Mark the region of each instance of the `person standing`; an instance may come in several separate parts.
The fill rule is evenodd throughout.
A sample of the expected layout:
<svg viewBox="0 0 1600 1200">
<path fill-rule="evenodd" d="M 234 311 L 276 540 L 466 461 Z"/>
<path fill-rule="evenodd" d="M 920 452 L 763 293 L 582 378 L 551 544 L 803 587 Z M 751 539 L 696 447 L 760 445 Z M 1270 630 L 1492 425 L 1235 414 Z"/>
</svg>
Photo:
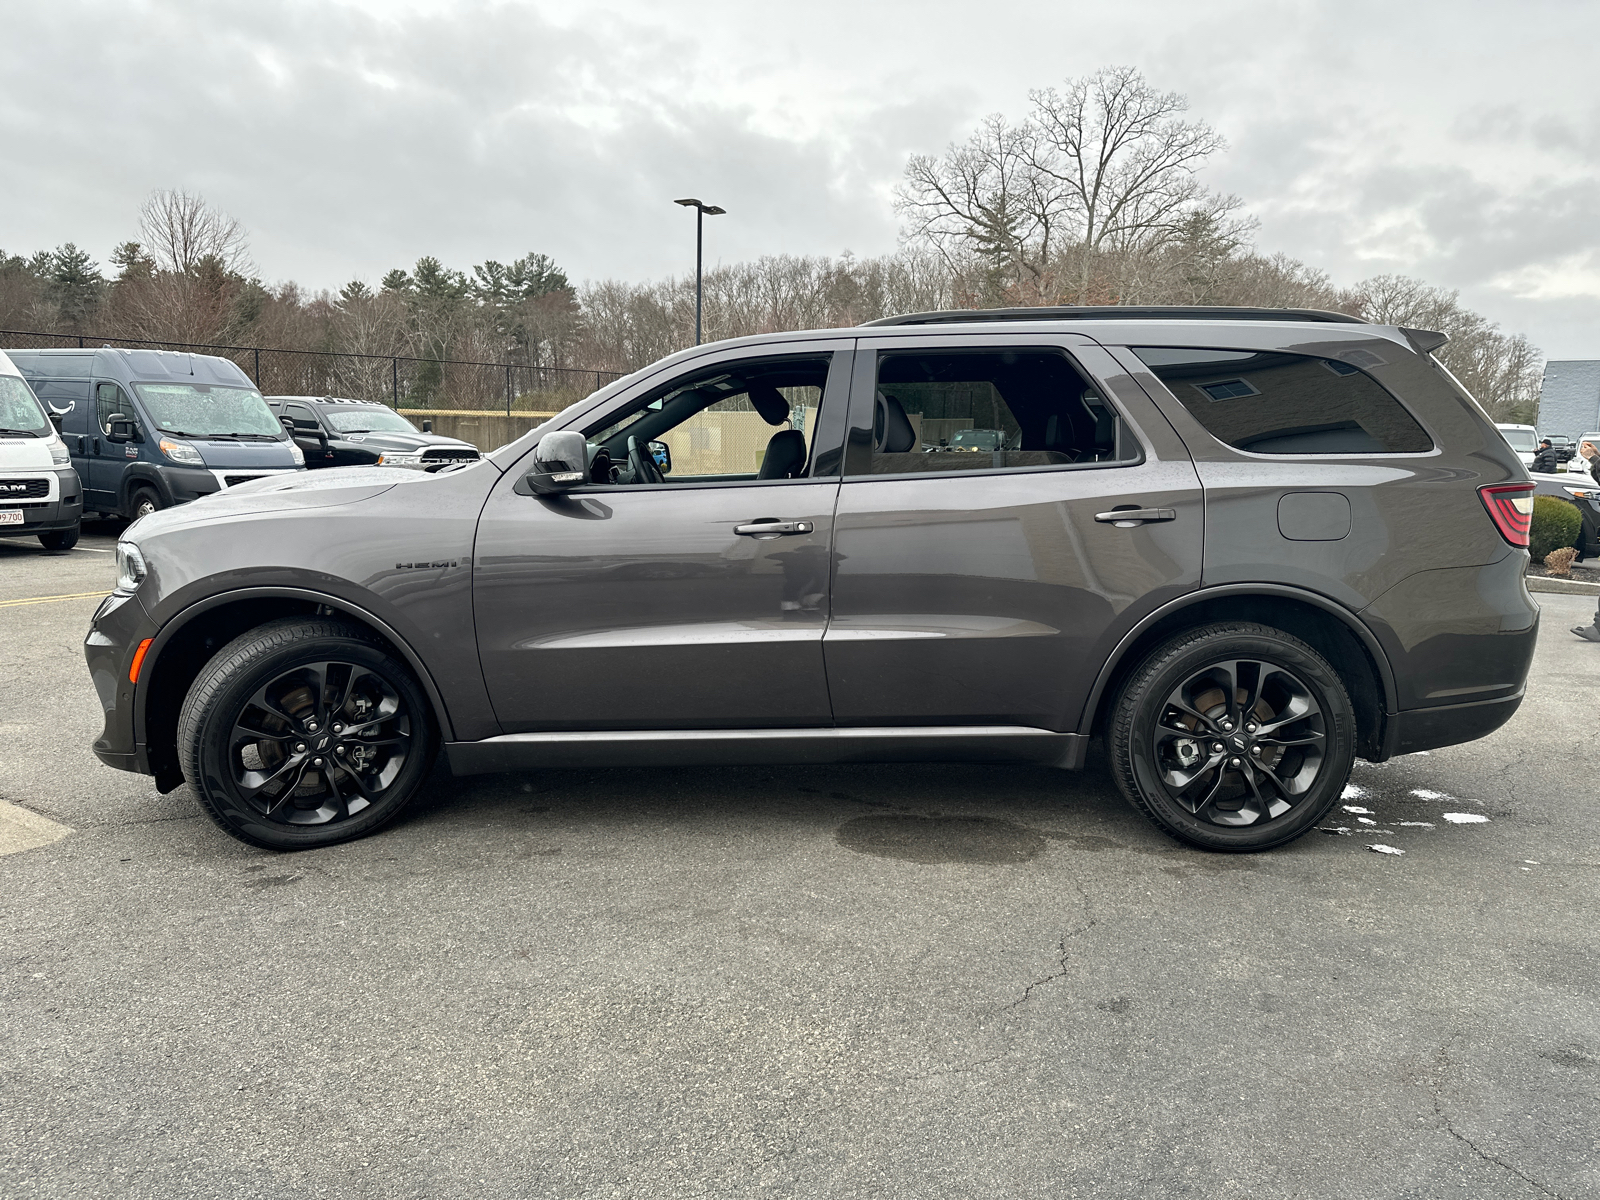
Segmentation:
<svg viewBox="0 0 1600 1200">
<path fill-rule="evenodd" d="M 1540 441 L 1538 449 L 1529 468 L 1531 473 L 1555 473 L 1558 469 L 1558 461 L 1556 453 L 1549 438 L 1545 438 Z"/>
<path fill-rule="evenodd" d="M 1600 450 L 1593 442 L 1581 441 L 1577 452 L 1587 462 L 1591 476 L 1600 485 Z M 1596 616 L 1589 626 L 1573 627 L 1571 631 L 1576 635 L 1592 642 L 1600 643 L 1600 605 L 1597 605 Z"/>
</svg>

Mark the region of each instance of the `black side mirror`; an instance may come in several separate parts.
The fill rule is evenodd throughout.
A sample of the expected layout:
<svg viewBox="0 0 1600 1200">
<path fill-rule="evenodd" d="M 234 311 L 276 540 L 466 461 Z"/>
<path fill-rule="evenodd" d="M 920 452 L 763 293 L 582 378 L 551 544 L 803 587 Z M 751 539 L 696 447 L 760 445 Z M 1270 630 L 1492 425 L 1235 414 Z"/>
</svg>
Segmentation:
<svg viewBox="0 0 1600 1200">
<path fill-rule="evenodd" d="M 537 495 L 554 494 L 585 483 L 588 479 L 588 453 L 586 439 L 578 431 L 555 431 L 542 436 L 534 451 L 535 467 L 525 475 L 524 481 L 529 491 Z"/>
<path fill-rule="evenodd" d="M 115 413 L 110 416 L 107 422 L 108 432 L 107 436 L 111 441 L 126 442 L 132 442 L 140 440 L 136 423 L 125 414 Z"/>
<path fill-rule="evenodd" d="M 288 434 L 292 437 L 295 433 L 294 421 L 289 416 L 281 416 L 279 419 L 280 423 Z"/>
<path fill-rule="evenodd" d="M 672 463 L 670 449 L 667 443 L 660 441 L 651 441 L 647 443 L 647 448 L 660 470 L 664 474 L 670 473 L 672 469 Z"/>
<path fill-rule="evenodd" d="M 427 433 L 432 433 L 433 429 L 431 419 L 424 419 L 422 423 L 422 432 Z"/>
</svg>

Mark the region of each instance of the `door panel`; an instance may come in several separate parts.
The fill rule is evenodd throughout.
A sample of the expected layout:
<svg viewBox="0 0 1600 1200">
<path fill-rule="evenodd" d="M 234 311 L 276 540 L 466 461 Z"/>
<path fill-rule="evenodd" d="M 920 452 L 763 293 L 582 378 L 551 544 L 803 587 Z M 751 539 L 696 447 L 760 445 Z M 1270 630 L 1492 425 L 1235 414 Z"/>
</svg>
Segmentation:
<svg viewBox="0 0 1600 1200">
<path fill-rule="evenodd" d="M 828 725 L 831 718 L 820 647 L 827 618 L 828 551 L 838 479 L 753 487 L 611 488 L 549 499 L 516 493 L 514 472 L 495 489 L 479 523 L 473 594 L 480 654 L 492 701 L 505 733 L 589 729 L 755 728 Z M 810 532 L 761 537 L 734 533 L 735 526 L 765 519 L 806 523 Z"/>
<path fill-rule="evenodd" d="M 117 512 L 121 501 L 120 490 L 126 463 L 138 454 L 138 443 L 124 443 L 111 440 L 105 432 L 111 415 L 121 413 L 138 423 L 142 431 L 146 429 L 128 396 L 117 383 L 97 382 L 94 390 L 95 418 L 88 444 L 91 452 L 87 457 L 89 475 L 81 479 L 86 491 L 86 506 L 109 512 Z"/>
<path fill-rule="evenodd" d="M 896 477 L 846 476 L 835 523 L 833 615 L 823 646 L 835 719 L 841 725 L 1001 723 L 1074 730 L 1096 673 L 1120 637 L 1146 613 L 1198 586 L 1202 557 L 1203 499 L 1194 466 L 1168 424 L 1109 357 L 1092 345 L 1053 339 L 978 335 L 928 340 L 933 347 L 1069 346 L 1080 369 L 1113 405 L 1143 450 L 1142 461 L 1036 470 L 1006 470 Z M 858 350 L 851 430 L 868 427 L 876 375 L 860 365 L 871 356 Z M 1171 509 L 1171 518 L 1131 526 L 1095 519 L 1117 507 Z M 852 433 L 852 462 L 860 437 Z"/>
</svg>

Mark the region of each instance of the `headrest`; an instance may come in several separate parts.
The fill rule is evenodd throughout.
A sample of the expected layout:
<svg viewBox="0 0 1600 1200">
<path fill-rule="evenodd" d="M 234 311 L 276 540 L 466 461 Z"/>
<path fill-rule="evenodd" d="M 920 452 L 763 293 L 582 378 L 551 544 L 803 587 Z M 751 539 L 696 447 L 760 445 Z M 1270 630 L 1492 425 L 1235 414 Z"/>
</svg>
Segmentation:
<svg viewBox="0 0 1600 1200">
<path fill-rule="evenodd" d="M 805 465 L 808 451 L 804 433 L 791 429 L 781 431 L 771 436 L 758 475 L 760 479 L 795 478 Z"/>
<path fill-rule="evenodd" d="M 758 413 L 768 424 L 776 426 L 784 423 L 789 419 L 790 409 L 789 403 L 774 386 L 767 385 L 758 385 L 749 389 L 748 396 L 753 406 Z"/>
<path fill-rule="evenodd" d="M 886 453 L 905 453 L 915 449 L 917 442 L 915 429 L 897 399 L 880 391 L 876 394 L 873 443 L 875 452 Z"/>
</svg>

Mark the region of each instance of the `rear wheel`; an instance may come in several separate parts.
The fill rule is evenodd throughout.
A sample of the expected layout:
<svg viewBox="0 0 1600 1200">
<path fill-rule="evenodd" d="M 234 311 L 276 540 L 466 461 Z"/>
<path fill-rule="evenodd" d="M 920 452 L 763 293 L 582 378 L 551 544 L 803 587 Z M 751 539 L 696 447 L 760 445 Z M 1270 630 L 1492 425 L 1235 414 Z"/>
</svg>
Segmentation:
<svg viewBox="0 0 1600 1200">
<path fill-rule="evenodd" d="M 142 486 L 134 489 L 130 497 L 129 506 L 129 520 L 136 520 L 151 513 L 158 511 L 164 507 L 160 495 L 152 488 Z"/>
<path fill-rule="evenodd" d="M 229 834 L 252 845 L 281 850 L 315 848 L 367 835 L 393 820 L 413 798 L 426 775 L 435 750 L 435 735 L 427 700 L 410 670 L 363 630 L 334 620 L 290 618 L 260 626 L 225 646 L 193 682 L 179 717 L 178 740 L 183 770 L 209 815 Z"/>
<path fill-rule="evenodd" d="M 80 524 L 74 524 L 70 529 L 45 532 L 38 535 L 39 541 L 46 550 L 59 552 L 70 550 L 77 544 L 80 534 Z"/>
<path fill-rule="evenodd" d="M 1327 661 L 1306 643 L 1270 626 L 1231 623 L 1206 626 L 1181 634 L 1151 652 L 1125 683 L 1113 710 L 1109 746 L 1117 782 L 1125 797 L 1164 831 L 1192 845 L 1219 851 L 1258 851 L 1294 840 L 1321 820 L 1341 795 L 1354 759 L 1355 719 L 1345 688 Z"/>
</svg>

